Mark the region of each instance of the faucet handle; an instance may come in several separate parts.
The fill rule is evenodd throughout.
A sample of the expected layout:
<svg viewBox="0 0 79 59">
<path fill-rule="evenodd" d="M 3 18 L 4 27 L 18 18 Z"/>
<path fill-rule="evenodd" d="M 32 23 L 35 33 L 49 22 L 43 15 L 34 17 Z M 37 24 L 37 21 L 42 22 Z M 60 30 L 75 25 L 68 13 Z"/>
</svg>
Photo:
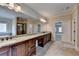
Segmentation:
<svg viewBox="0 0 79 59">
<path fill-rule="evenodd" d="M 7 40 L 10 38 L 6 37 L 6 41 Z"/>
<path fill-rule="evenodd" d="M 1 41 L 4 41 L 4 38 L 1 38 Z"/>
</svg>

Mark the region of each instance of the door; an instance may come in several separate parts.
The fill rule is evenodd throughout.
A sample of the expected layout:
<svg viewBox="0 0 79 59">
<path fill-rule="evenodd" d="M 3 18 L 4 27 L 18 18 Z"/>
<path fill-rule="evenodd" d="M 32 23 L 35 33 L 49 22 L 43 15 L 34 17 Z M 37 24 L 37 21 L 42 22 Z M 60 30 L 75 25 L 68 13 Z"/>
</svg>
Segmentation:
<svg viewBox="0 0 79 59">
<path fill-rule="evenodd" d="M 38 24 L 38 32 L 41 32 L 41 26 L 42 25 Z"/>
<path fill-rule="evenodd" d="M 61 41 L 62 37 L 62 22 L 57 22 L 55 25 L 56 30 L 55 35 L 56 41 Z"/>
<path fill-rule="evenodd" d="M 74 17 L 74 19 L 72 19 L 72 42 L 75 46 L 76 43 L 77 37 L 77 21 Z"/>
</svg>

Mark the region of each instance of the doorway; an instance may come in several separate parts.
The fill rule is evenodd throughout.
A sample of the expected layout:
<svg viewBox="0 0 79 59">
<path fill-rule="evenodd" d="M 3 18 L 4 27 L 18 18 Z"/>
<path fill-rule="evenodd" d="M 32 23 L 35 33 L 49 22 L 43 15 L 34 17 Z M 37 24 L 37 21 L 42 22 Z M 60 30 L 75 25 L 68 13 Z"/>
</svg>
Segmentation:
<svg viewBox="0 0 79 59">
<path fill-rule="evenodd" d="M 56 22 L 55 26 L 56 32 L 55 30 L 55 35 L 56 41 L 61 41 L 62 37 L 62 32 L 63 34 L 62 29 L 62 22 Z"/>
</svg>

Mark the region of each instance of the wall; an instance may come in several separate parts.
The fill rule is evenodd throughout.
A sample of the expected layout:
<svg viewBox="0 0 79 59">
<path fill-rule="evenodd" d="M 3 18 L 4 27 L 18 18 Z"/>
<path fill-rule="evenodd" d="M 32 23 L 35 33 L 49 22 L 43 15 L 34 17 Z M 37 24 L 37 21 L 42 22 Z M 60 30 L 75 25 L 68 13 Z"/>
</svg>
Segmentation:
<svg viewBox="0 0 79 59">
<path fill-rule="evenodd" d="M 72 15 L 70 14 L 71 15 L 67 15 L 60 18 L 63 20 L 63 30 L 62 41 L 70 43 L 72 43 L 71 34 L 72 30 L 71 32 L 72 28 L 71 30 L 72 22 L 71 24 L 72 19 Z"/>
<path fill-rule="evenodd" d="M 52 41 L 56 40 L 55 39 L 55 27 L 54 29 L 56 18 L 54 17 L 50 19 L 49 19 L 47 23 L 44 25 L 43 26 L 43 32 L 45 30 L 46 31 L 50 31 L 52 34 Z"/>
<path fill-rule="evenodd" d="M 16 23 L 16 18 L 13 18 L 12 21 L 12 35 L 14 35 L 15 37 L 16 33 L 16 25 L 17 21 Z"/>
</svg>

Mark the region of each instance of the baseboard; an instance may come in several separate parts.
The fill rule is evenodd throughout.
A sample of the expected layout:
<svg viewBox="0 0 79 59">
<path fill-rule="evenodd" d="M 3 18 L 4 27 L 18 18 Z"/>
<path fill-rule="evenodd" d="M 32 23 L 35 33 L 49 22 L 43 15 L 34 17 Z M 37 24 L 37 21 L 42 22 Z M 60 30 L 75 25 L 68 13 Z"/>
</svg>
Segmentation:
<svg viewBox="0 0 79 59">
<path fill-rule="evenodd" d="M 79 51 L 79 48 L 77 47 L 74 48 L 76 49 L 74 50 Z"/>
<path fill-rule="evenodd" d="M 67 46 L 71 48 L 75 49 L 75 47 L 72 43 L 63 41 L 62 42 L 65 46 L 66 47 Z"/>
<path fill-rule="evenodd" d="M 72 42 L 61 41 L 64 43 L 68 44 L 73 45 Z"/>
</svg>

